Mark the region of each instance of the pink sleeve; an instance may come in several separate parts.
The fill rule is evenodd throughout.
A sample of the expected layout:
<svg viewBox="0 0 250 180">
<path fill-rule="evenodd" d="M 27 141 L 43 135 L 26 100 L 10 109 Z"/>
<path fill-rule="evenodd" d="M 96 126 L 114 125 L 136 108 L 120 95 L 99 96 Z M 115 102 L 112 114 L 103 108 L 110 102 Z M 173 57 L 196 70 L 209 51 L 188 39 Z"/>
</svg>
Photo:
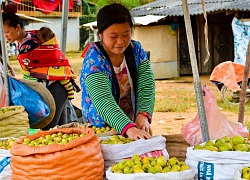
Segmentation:
<svg viewBox="0 0 250 180">
<path fill-rule="evenodd" d="M 128 123 L 123 129 L 121 135 L 124 135 L 128 129 L 132 127 L 136 127 L 136 124 L 132 123 Z"/>
</svg>

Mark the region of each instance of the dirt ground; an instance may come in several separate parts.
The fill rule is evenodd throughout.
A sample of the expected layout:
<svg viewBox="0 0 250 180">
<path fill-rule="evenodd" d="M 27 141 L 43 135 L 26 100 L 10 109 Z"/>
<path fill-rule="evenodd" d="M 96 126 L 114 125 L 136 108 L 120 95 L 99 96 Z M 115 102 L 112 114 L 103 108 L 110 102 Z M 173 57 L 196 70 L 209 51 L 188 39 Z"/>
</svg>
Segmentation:
<svg viewBox="0 0 250 180">
<path fill-rule="evenodd" d="M 181 132 L 181 128 L 188 122 L 195 118 L 197 114 L 198 110 L 197 108 L 193 108 L 187 112 L 180 113 L 178 112 L 154 112 L 152 119 L 152 125 L 153 135 L 163 135 L 180 134 Z M 194 81 L 193 76 L 186 76 L 181 78 L 181 82 L 180 80 L 157 80 L 156 83 L 156 88 L 169 89 L 171 88 L 174 91 L 181 86 L 186 88 L 190 88 L 194 90 L 195 93 L 194 85 Z M 218 93 L 219 90 L 209 81 L 209 75 L 203 75 L 199 77 L 199 81 L 200 79 L 202 87 L 204 85 L 208 86 L 211 91 L 217 93 Z M 238 117 L 238 114 L 222 112 L 227 116 L 228 120 L 235 121 L 237 121 Z M 80 107 L 81 99 L 81 93 L 77 93 L 75 98 L 76 99 L 72 102 L 79 107 Z M 167 93 L 164 98 L 168 98 L 168 97 Z M 249 118 L 247 117 L 248 121 L 250 117 Z"/>
</svg>

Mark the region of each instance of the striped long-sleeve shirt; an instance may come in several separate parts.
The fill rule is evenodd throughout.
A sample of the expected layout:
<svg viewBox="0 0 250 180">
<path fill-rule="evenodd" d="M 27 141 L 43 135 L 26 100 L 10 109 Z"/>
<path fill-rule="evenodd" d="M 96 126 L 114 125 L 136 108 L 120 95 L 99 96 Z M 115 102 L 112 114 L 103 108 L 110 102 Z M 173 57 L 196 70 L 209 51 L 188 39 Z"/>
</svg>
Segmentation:
<svg viewBox="0 0 250 180">
<path fill-rule="evenodd" d="M 94 45 L 90 47 L 90 48 L 84 59 L 82 72 L 80 81 L 82 86 L 82 106 L 83 114 L 87 120 L 93 124 L 100 127 L 105 126 L 106 123 L 117 130 L 120 133 L 128 126 L 132 123 L 131 119 L 126 115 L 116 102 L 113 95 L 111 74 L 112 74 L 110 65 L 105 58 L 100 50 Z M 155 95 L 155 89 L 154 76 L 148 59 L 146 53 L 138 42 L 132 41 L 133 47 L 132 45 L 135 56 L 138 74 L 137 85 L 138 83 L 137 92 L 137 103 L 135 104 L 137 107 L 137 112 L 145 112 L 152 116 L 154 107 Z"/>
</svg>

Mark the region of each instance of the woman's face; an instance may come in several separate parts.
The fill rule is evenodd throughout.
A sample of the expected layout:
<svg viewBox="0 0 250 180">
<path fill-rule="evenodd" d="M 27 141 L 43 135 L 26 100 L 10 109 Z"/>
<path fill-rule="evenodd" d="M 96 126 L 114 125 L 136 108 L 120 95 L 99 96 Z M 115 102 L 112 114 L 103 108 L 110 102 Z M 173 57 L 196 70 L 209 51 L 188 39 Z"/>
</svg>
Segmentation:
<svg viewBox="0 0 250 180">
<path fill-rule="evenodd" d="M 20 25 L 17 25 L 17 27 L 13 27 L 6 24 L 3 25 L 4 35 L 5 39 L 10 43 L 12 43 L 16 40 L 18 40 L 20 33 Z"/>
<path fill-rule="evenodd" d="M 104 48 L 108 54 L 119 55 L 123 54 L 123 53 L 128 46 L 130 42 L 131 38 L 131 28 L 128 23 L 121 23 L 119 24 L 114 24 L 105 29 L 101 35 L 100 33 L 100 38 L 104 47 Z"/>
</svg>

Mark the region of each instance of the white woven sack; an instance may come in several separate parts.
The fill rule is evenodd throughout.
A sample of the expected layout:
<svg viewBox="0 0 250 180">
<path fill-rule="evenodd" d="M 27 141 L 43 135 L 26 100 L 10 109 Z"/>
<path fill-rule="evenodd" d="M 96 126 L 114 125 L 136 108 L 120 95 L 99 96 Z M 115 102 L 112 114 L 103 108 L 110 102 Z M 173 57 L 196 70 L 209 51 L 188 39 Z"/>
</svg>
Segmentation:
<svg viewBox="0 0 250 180">
<path fill-rule="evenodd" d="M 166 138 L 162 136 L 155 136 L 150 139 L 141 139 L 125 144 L 101 144 L 101 147 L 105 165 L 105 170 L 106 170 L 114 164 L 119 162 L 126 158 L 130 158 L 131 157 L 135 154 L 141 155 L 152 156 L 156 154 L 158 156 L 163 155 L 167 160 L 169 159 L 169 155 L 166 149 Z M 108 138 L 109 136 L 105 137 L 101 137 L 98 139 L 103 140 L 104 140 Z"/>
<path fill-rule="evenodd" d="M 185 161 L 188 166 L 196 170 L 196 177 L 195 179 L 201 180 L 205 179 L 216 180 L 232 180 L 234 176 L 234 172 L 236 168 L 240 165 L 247 165 L 250 161 L 250 153 L 248 152 L 232 151 L 226 151 L 220 152 L 205 150 L 193 150 L 194 146 L 187 148 L 186 159 Z"/>
<path fill-rule="evenodd" d="M 116 173 L 112 173 L 111 168 L 109 168 L 106 172 L 106 178 L 109 180 L 194 180 L 195 174 L 195 170 L 191 169 L 179 172 L 158 173 L 154 174 L 150 173 L 140 173 L 128 174 Z"/>
<path fill-rule="evenodd" d="M 11 155 L 10 150 L 0 149 L 0 179 L 3 180 L 10 180 L 11 178 L 11 174 L 12 172 L 10 166 L 11 159 Z M 3 141 L 9 139 L 7 138 L 0 138 L 0 141 Z M 17 138 L 12 138 L 15 139 Z"/>
<path fill-rule="evenodd" d="M 111 144 L 113 145 L 107 144 L 101 144 L 102 152 L 105 160 L 125 159 L 126 158 L 131 157 L 135 154 L 137 154 L 141 155 L 145 153 L 152 152 L 150 151 L 162 150 L 166 149 L 166 139 L 162 136 L 155 136 L 149 139 L 141 139 L 125 144 Z M 109 138 L 107 137 L 109 136 L 105 137 L 100 137 L 99 139 L 101 140 Z M 169 155 L 167 154 L 165 154 L 165 158 L 168 159 L 169 159 Z"/>
</svg>

